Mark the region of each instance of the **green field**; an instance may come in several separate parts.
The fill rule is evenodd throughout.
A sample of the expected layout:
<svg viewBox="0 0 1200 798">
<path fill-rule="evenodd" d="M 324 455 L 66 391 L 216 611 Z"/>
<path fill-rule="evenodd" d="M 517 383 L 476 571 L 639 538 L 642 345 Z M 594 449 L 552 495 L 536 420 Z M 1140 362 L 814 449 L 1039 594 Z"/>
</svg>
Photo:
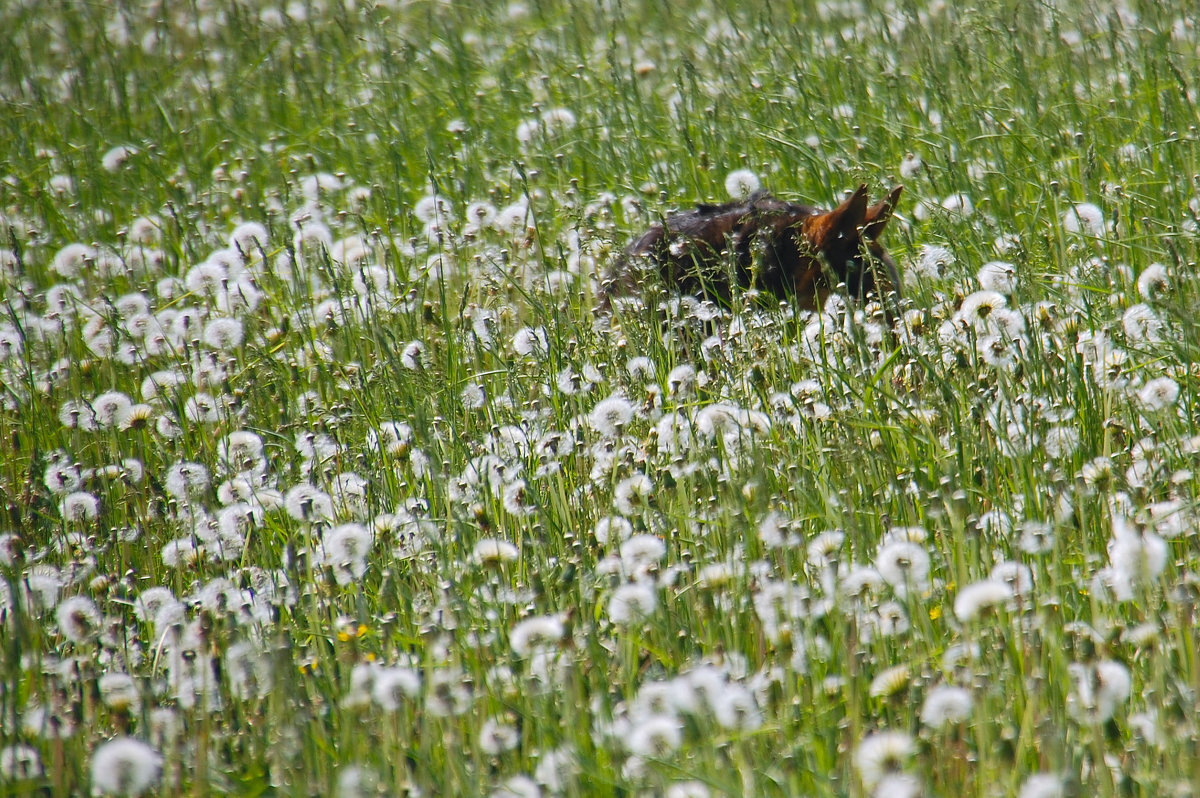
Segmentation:
<svg viewBox="0 0 1200 798">
<path fill-rule="evenodd" d="M 197 0 L 175 3 L 6 1 L 0 5 L 0 746 L 0 795 L 561 796 L 1020 796 L 1193 796 L 1200 793 L 1200 422 L 1200 26 L 1190 2 L 721 2 L 715 3 Z M 739 194 L 755 182 L 786 199 L 831 208 L 862 182 L 876 199 L 898 184 L 905 192 L 883 240 L 904 274 L 903 314 L 889 331 L 879 305 L 834 296 L 818 314 L 741 292 L 726 306 L 698 303 L 654 283 L 610 314 L 597 310 L 599 285 L 627 245 L 664 214 Z"/>
</svg>

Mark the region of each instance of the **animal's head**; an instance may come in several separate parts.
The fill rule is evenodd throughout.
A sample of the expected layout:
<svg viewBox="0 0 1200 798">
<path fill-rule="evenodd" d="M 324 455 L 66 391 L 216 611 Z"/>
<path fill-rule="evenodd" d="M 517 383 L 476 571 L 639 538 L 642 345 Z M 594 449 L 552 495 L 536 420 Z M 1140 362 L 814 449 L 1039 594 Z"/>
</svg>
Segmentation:
<svg viewBox="0 0 1200 798">
<path fill-rule="evenodd" d="M 897 186 L 878 204 L 868 205 L 867 186 L 863 184 L 835 209 L 808 217 L 803 221 L 801 230 L 808 246 L 824 260 L 852 295 L 860 296 L 875 290 L 884 298 L 891 292 L 900 293 L 899 275 L 895 264 L 878 240 L 891 217 L 902 191 L 902 186 Z"/>
</svg>

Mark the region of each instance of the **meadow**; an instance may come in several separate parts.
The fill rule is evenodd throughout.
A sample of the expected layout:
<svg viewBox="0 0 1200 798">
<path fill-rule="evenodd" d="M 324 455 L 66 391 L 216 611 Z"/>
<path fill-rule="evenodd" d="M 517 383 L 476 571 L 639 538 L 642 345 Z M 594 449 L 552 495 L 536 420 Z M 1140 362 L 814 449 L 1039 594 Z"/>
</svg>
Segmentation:
<svg viewBox="0 0 1200 798">
<path fill-rule="evenodd" d="M 1196 478 L 1200 376 L 1200 29 L 1189 2 L 765 2 L 318 0 L 81 3 L 8 0 L 0 8 L 0 795 L 557 796 L 981 796 L 1194 796 L 1200 788 L 1200 556 Z M 903 271 L 904 311 L 891 331 L 878 304 L 834 297 L 817 313 L 747 291 L 720 308 L 648 283 L 637 301 L 598 311 L 598 287 L 625 246 L 663 214 L 765 187 L 785 198 L 831 208 L 859 184 L 905 192 L 883 240 Z"/>
</svg>

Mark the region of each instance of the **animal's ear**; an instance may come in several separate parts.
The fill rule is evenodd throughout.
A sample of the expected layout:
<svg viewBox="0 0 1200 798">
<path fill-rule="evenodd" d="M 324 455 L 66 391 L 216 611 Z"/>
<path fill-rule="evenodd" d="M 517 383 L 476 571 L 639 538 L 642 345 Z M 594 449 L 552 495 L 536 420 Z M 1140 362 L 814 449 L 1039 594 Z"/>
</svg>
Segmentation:
<svg viewBox="0 0 1200 798">
<path fill-rule="evenodd" d="M 865 240 L 872 241 L 876 239 L 881 235 L 895 208 L 903 189 L 903 186 L 897 186 L 880 202 L 866 211 L 863 225 L 862 236 Z"/>
<path fill-rule="evenodd" d="M 834 244 L 836 240 L 858 238 L 858 229 L 863 225 L 867 211 L 867 187 L 863 183 L 855 192 L 832 211 L 811 217 L 806 226 L 810 236 L 810 240 L 817 248 L 822 250 Z"/>
<path fill-rule="evenodd" d="M 868 194 L 866 184 L 861 184 L 855 192 L 830 213 L 833 229 L 848 236 L 857 233 L 858 228 L 863 225 L 867 211 Z"/>
</svg>

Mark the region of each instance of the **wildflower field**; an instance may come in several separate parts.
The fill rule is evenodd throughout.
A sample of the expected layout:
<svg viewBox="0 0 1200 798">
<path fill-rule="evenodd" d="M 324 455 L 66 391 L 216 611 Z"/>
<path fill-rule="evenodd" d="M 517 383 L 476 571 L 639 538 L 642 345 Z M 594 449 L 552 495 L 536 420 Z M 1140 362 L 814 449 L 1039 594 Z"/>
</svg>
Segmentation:
<svg viewBox="0 0 1200 798">
<path fill-rule="evenodd" d="M 334 0 L 57 3 L 0 2 L 0 796 L 981 796 L 1194 796 L 1200 793 L 1200 518 L 1195 471 L 1200 460 L 1200 28 L 1190 2 L 703 2 L 469 2 Z M 767 188 L 786 199 L 832 208 L 863 182 L 874 196 L 905 186 L 883 240 L 903 273 L 903 304 L 893 329 L 879 304 L 833 295 L 818 313 L 748 291 L 717 307 L 650 279 L 637 296 L 600 302 L 601 286 L 625 246 L 666 213 Z"/>
</svg>

